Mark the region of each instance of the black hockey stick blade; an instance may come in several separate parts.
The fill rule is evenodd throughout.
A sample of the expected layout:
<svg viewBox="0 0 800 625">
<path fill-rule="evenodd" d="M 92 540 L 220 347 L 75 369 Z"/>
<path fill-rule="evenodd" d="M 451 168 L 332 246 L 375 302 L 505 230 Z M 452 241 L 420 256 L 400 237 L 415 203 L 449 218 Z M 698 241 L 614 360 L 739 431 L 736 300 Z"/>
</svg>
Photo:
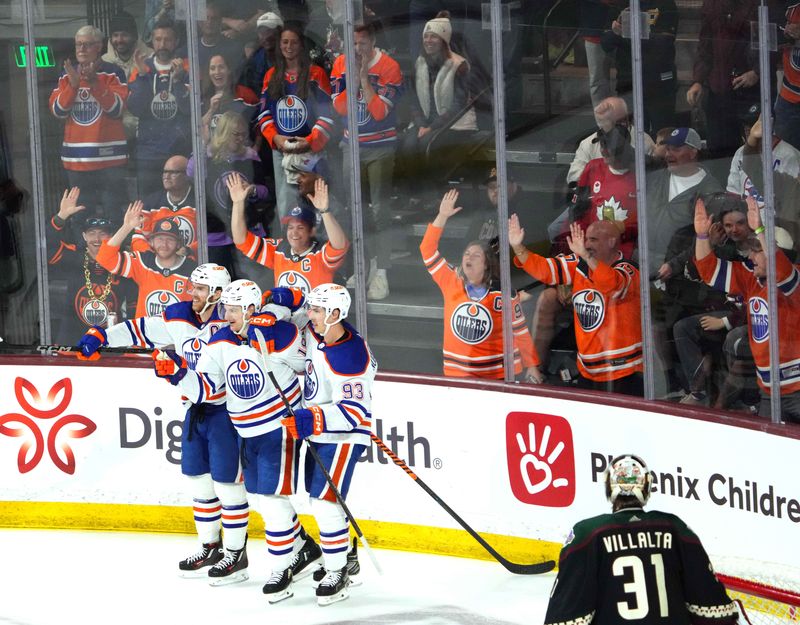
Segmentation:
<svg viewBox="0 0 800 625">
<path fill-rule="evenodd" d="M 376 435 L 372 434 L 371 439 L 395 464 L 401 468 L 426 492 L 441 506 L 496 560 L 511 573 L 523 575 L 527 575 L 547 573 L 555 568 L 556 563 L 552 560 L 529 564 L 522 564 L 511 562 L 498 553 L 491 545 L 472 528 L 422 480 L 408 466 L 405 462 L 401 459 Z"/>
</svg>

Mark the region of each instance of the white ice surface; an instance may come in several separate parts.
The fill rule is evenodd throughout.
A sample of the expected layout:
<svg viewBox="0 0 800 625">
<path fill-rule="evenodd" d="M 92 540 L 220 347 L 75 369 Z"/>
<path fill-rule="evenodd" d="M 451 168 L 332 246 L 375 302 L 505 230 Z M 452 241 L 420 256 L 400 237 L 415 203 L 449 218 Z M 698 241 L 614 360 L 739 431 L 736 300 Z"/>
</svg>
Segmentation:
<svg viewBox="0 0 800 625">
<path fill-rule="evenodd" d="M 203 579 L 182 579 L 177 576 L 177 562 L 197 548 L 193 536 L 85 531 L 0 530 L 0 553 L 4 558 L 0 570 L 0 625 L 173 625 L 215 623 L 269 623 L 274 625 L 371 624 L 406 623 L 416 625 L 478 624 L 483 625 L 542 624 L 554 573 L 524 577 L 508 573 L 499 563 L 374 549 L 385 575 L 379 577 L 363 550 L 359 551 L 363 584 L 352 588 L 349 599 L 326 607 L 317 606 L 310 576 L 294 583 L 294 597 L 270 606 L 260 590 L 268 575 L 265 542 L 251 539 L 248 547 L 250 580 L 242 583 L 213 588 Z"/>
</svg>

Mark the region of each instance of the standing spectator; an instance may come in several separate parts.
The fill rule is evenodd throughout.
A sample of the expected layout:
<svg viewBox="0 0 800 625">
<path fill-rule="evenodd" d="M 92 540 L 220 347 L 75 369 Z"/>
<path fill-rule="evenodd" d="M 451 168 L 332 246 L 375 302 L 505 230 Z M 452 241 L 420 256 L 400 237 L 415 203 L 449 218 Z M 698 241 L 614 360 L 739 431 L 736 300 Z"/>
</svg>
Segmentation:
<svg viewBox="0 0 800 625">
<path fill-rule="evenodd" d="M 159 186 L 163 162 L 170 156 L 176 154 L 188 155 L 190 151 L 189 128 L 190 104 L 188 80 L 188 60 L 175 56 L 178 38 L 177 30 L 173 22 L 158 22 L 153 31 L 152 43 L 155 55 L 144 60 L 140 55 L 135 55 L 137 67 L 131 75 L 131 96 L 128 104 L 131 112 L 139 118 L 139 133 L 137 147 L 137 174 L 140 196 Z"/>
<path fill-rule="evenodd" d="M 330 80 L 319 66 L 311 64 L 302 33 L 296 26 L 284 26 L 281 31 L 276 64 L 265 75 L 262 90 L 262 112 L 258 119 L 259 129 L 273 151 L 273 165 L 275 178 L 277 210 L 280 219 L 287 215 L 292 203 L 290 190 L 283 164 L 284 155 L 302 154 L 308 152 L 320 153 L 332 136 L 333 124 L 330 97 Z"/>
<path fill-rule="evenodd" d="M 458 191 L 450 190 L 443 196 L 437 217 L 428 226 L 420 246 L 420 251 L 428 272 L 441 290 L 444 300 L 443 372 L 446 377 L 476 377 L 494 379 L 504 379 L 504 365 L 502 327 L 502 299 L 499 282 L 499 262 L 496 253 L 487 245 L 478 241 L 470 242 L 464 250 L 461 264 L 457 269 L 447 263 L 438 250 L 439 241 L 448 219 L 463 209 L 456 206 Z M 520 375 L 525 367 L 525 381 L 539 384 L 542 380 L 538 367 L 539 362 L 519 303 L 518 294 L 512 296 L 514 347 L 514 375 Z"/>
<path fill-rule="evenodd" d="M 123 70 L 127 82 L 136 66 L 134 56 L 137 51 L 142 57 L 146 58 L 152 54 L 152 50 L 142 41 L 138 39 L 138 31 L 135 19 L 128 12 L 121 11 L 111 18 L 109 28 L 110 36 L 108 44 L 108 51 L 101 57 L 104 61 L 119 66 Z M 123 111 L 123 123 L 131 155 L 135 152 L 134 148 L 138 127 L 138 120 L 127 109 Z"/>
<path fill-rule="evenodd" d="M 92 326 L 99 325 L 104 327 L 113 323 L 113 314 L 120 321 L 133 312 L 135 297 L 135 286 L 130 280 L 112 275 L 95 260 L 103 241 L 107 240 L 113 232 L 113 225 L 107 218 L 90 216 L 80 220 L 82 242 L 76 245 L 67 232 L 75 215 L 85 210 L 85 206 L 78 204 L 80 189 L 75 187 L 65 191 L 60 202 L 59 212 L 50 220 L 51 231 L 47 234 L 49 265 L 53 268 L 50 274 L 51 282 L 55 279 L 63 279 L 66 283 L 67 301 L 72 303 L 64 310 L 64 301 L 54 302 L 59 312 L 51 316 L 60 320 L 53 332 L 54 342 L 61 344 L 73 344 L 77 337 Z"/>
<path fill-rule="evenodd" d="M 275 65 L 280 32 L 284 24 L 282 18 L 274 12 L 267 12 L 259 17 L 256 24 L 256 32 L 258 47 L 247 61 L 243 70 L 244 71 L 240 83 L 258 94 L 262 91 L 264 77 L 269 69 Z"/>
<path fill-rule="evenodd" d="M 736 604 L 727 596 L 724 586 L 715 576 L 708 557 L 699 539 L 685 523 L 675 515 L 643 509 L 650 496 L 653 478 L 643 459 L 631 454 L 625 454 L 612 459 L 604 475 L 605 494 L 612 506 L 612 512 L 584 520 L 574 526 L 560 554 L 558 576 L 554 584 L 544 621 L 546 625 L 566 623 L 649 623 L 661 621 L 675 623 L 703 623 L 707 625 L 736 625 L 739 615 Z"/>
<path fill-rule="evenodd" d="M 258 97 L 252 90 L 242 85 L 234 84 L 231 66 L 224 56 L 216 54 L 210 57 L 202 83 L 202 127 L 204 143 L 208 143 L 211 139 L 220 116 L 228 111 L 232 111 L 240 115 L 249 125 L 257 113 Z"/>
<path fill-rule="evenodd" d="M 757 56 L 750 51 L 751 22 L 757 21 L 757 8 L 760 0 L 706 0 L 702 5 L 699 41 L 693 71 L 693 82 L 687 92 L 687 102 L 692 107 L 701 106 L 705 114 L 707 149 L 712 157 L 728 159 L 738 146 L 740 131 L 739 114 L 760 100 Z"/>
<path fill-rule="evenodd" d="M 219 0 L 207 0 L 205 18 L 199 25 L 198 56 L 197 62 L 200 68 L 208 68 L 212 56 L 222 55 L 229 67 L 236 68 L 243 56 L 243 46 L 223 35 L 223 10 Z M 183 46 L 176 52 L 177 56 L 188 58 L 188 46 Z"/>
<path fill-rule="evenodd" d="M 776 281 L 778 289 L 778 308 L 777 315 L 781 336 L 776 336 L 769 326 L 768 312 L 766 240 L 758 206 L 754 198 L 748 198 L 748 224 L 757 236 L 757 243 L 752 244 L 750 259 L 752 266 L 720 259 L 713 254 L 709 240 L 709 233 L 712 223 L 702 202 L 696 203 L 694 225 L 696 237 L 694 262 L 701 276 L 706 283 L 731 295 L 740 295 L 744 298 L 748 319 L 750 345 L 757 369 L 758 383 L 762 390 L 759 415 L 769 418 L 771 414 L 770 396 L 774 386 L 780 395 L 781 413 L 784 421 L 800 423 L 800 371 L 796 365 L 800 350 L 800 338 L 797 333 L 800 326 L 800 273 L 783 251 L 776 252 Z M 771 341 L 778 341 L 780 377 L 776 382 L 770 379 L 769 346 Z"/>
<path fill-rule="evenodd" d="M 782 139 L 800 150 L 800 48 L 798 44 L 800 40 L 800 6 L 797 2 L 786 1 L 785 24 L 782 29 L 784 38 L 786 42 L 782 47 L 782 58 L 783 80 L 780 86 L 774 110 L 775 114 L 775 124 L 774 133 Z"/>
<path fill-rule="evenodd" d="M 141 224 L 143 204 L 140 200 L 129 205 L 122 225 L 110 239 L 103 242 L 97 254 L 97 262 L 108 271 L 116 275 L 131 279 L 139 286 L 135 317 L 161 316 L 167 306 L 180 301 L 187 301 L 192 298 L 188 291 L 190 274 L 194 267 L 185 257 L 177 254 L 182 244 L 182 238 L 179 231 L 180 223 L 177 219 L 169 218 L 163 219 L 155 224 L 149 238 L 152 251 L 144 252 L 120 252 L 120 247 L 129 234 Z"/>
<path fill-rule="evenodd" d="M 237 248 L 247 257 L 260 264 L 273 270 L 275 287 L 296 287 L 307 293 L 317 286 L 331 281 L 336 271 L 343 262 L 349 246 L 349 241 L 330 209 L 327 184 L 321 179 L 316 180 L 313 194 L 308 196 L 314 208 L 297 206 L 281 221 L 287 225 L 285 239 L 274 239 L 257 237 L 246 229 L 244 204 L 248 191 L 247 183 L 238 176 L 231 175 L 227 182 L 230 195 L 233 200 L 232 231 Z M 316 221 L 315 209 L 321 215 L 329 240 L 323 243 L 316 239 Z"/>
<path fill-rule="evenodd" d="M 675 62 L 675 41 L 678 25 L 678 10 L 674 0 L 644 0 L 640 5 L 640 10 L 647 15 L 649 23 L 649 37 L 641 39 L 644 123 L 644 130 L 652 135 L 661 128 L 674 124 L 677 86 L 677 72 Z M 620 94 L 629 94 L 632 99 L 633 81 L 631 61 L 632 57 L 629 38 L 623 36 L 622 21 L 630 22 L 630 9 L 626 8 L 612 21 L 611 28 L 603 34 L 601 44 L 606 53 L 615 55 L 617 72 L 616 79 L 616 91 Z"/>
<path fill-rule="evenodd" d="M 188 159 L 184 156 L 176 155 L 166 160 L 162 172 L 162 190 L 153 193 L 145 198 L 141 226 L 134 230 L 131 249 L 136 252 L 146 252 L 151 250 L 147 239 L 157 222 L 167 218 L 177 219 L 179 224 L 178 228 L 182 241 L 181 254 L 185 256 L 197 256 L 197 223 L 195 197 L 191 179 L 187 174 Z"/>
<path fill-rule="evenodd" d="M 142 39 L 146 44 L 150 45 L 152 41 L 152 33 L 157 23 L 168 21 L 175 22 L 175 0 L 145 0 L 145 24 Z"/>
<path fill-rule="evenodd" d="M 578 4 L 578 13 L 579 31 L 584 41 L 589 77 L 589 91 L 593 108 L 597 106 L 601 101 L 613 95 L 610 74 L 613 59 L 603 48 L 601 41 L 602 34 L 608 28 L 611 23 L 612 12 L 611 7 L 616 4 L 614 0 L 581 0 Z"/>
<path fill-rule="evenodd" d="M 118 178 L 123 177 L 128 158 L 126 137 L 122 117 L 128 95 L 127 81 L 122 69 L 100 58 L 104 34 L 94 26 L 83 26 L 75 33 L 76 66 L 69 59 L 63 62 L 63 71 L 49 99 L 50 110 L 57 117 L 66 120 L 61 153 L 61 159 L 71 187 L 84 188 L 84 201 L 93 211 L 110 216 L 126 198 L 120 199 Z"/>
<path fill-rule="evenodd" d="M 572 254 L 546 258 L 532 253 L 523 245 L 524 233 L 515 214 L 509 219 L 509 241 L 515 254 L 514 263 L 536 279 L 548 284 L 572 284 L 575 334 L 578 350 L 579 383 L 581 387 L 639 396 L 643 396 L 641 319 L 639 295 L 640 281 L 638 267 L 625 259 L 620 249 L 620 231 L 615 223 L 608 221 L 596 221 L 589 226 L 585 234 L 580 224 L 572 223 L 567 241 Z"/>
<path fill-rule="evenodd" d="M 370 258 L 374 259 L 375 269 L 368 277 L 367 299 L 382 300 L 390 294 L 386 272 L 391 263 L 391 216 L 389 205 L 391 196 L 397 134 L 395 108 L 402 85 L 402 74 L 398 63 L 383 51 L 375 47 L 375 26 L 371 23 L 355 26 L 354 35 L 355 62 L 358 70 L 359 84 L 357 96 L 357 120 L 362 190 L 362 198 L 369 197 L 368 224 L 373 235 L 366 240 Z M 342 55 L 336 59 L 331 76 L 333 103 L 335 111 L 347 121 L 346 56 Z M 344 179 L 350 179 L 351 162 L 343 145 Z M 347 128 L 344 130 L 345 143 L 349 140 Z"/>
<path fill-rule="evenodd" d="M 247 227 L 265 235 L 273 216 L 271 206 L 267 203 L 269 196 L 264 168 L 256 151 L 248 145 L 248 127 L 244 119 L 235 111 L 228 111 L 221 116 L 214 134 L 207 149 L 206 195 L 207 199 L 206 219 L 207 223 L 209 257 L 211 261 L 230 268 L 232 275 L 236 274 L 234 267 L 233 241 L 231 237 L 231 218 L 232 202 L 226 181 L 236 172 L 248 187 L 246 217 Z M 187 174 L 190 178 L 194 175 L 195 159 L 193 155 L 188 162 Z"/>
</svg>

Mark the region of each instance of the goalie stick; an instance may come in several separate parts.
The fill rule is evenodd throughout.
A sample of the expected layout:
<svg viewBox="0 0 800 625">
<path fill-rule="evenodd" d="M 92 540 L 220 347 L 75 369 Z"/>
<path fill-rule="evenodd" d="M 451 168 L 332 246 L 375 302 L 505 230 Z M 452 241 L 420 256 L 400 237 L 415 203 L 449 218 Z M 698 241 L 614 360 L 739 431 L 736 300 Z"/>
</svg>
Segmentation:
<svg viewBox="0 0 800 625">
<path fill-rule="evenodd" d="M 512 573 L 525 575 L 546 573 L 554 569 L 556 563 L 552 560 L 530 564 L 520 564 L 511 562 L 502 556 L 472 528 L 422 480 L 411 470 L 405 462 L 401 459 L 376 435 L 372 434 L 371 439 L 396 465 L 403 469 L 406 473 L 459 523 L 475 540 L 505 568 Z"/>
<path fill-rule="evenodd" d="M 382 575 L 382 570 L 357 522 L 353 516 L 314 447 L 310 442 L 306 441 L 305 448 L 312 456 L 325 478 L 328 485 L 344 512 L 366 551 L 377 572 Z M 268 363 L 266 342 L 260 333 L 256 333 L 263 365 L 271 382 L 286 408 L 289 415 L 295 416 L 293 408 L 281 388 Z"/>
</svg>

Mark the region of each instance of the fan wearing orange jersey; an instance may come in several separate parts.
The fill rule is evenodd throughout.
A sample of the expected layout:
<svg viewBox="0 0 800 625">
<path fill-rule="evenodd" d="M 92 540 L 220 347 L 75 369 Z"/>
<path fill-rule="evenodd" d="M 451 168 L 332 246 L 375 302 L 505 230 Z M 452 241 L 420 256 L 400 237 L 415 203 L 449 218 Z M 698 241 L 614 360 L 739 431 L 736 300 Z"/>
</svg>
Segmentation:
<svg viewBox="0 0 800 625">
<path fill-rule="evenodd" d="M 333 282 L 334 274 L 344 261 L 349 245 L 346 235 L 329 208 L 327 184 L 319 177 L 315 182 L 314 193 L 307 196 L 321 217 L 329 240 L 322 244 L 315 238 L 317 214 L 307 206 L 293 208 L 282 221 L 286 226 L 286 239 L 259 238 L 247 230 L 244 212 L 244 201 L 251 189 L 244 179 L 235 172 L 227 177 L 227 184 L 233 203 L 231 226 L 233 240 L 239 250 L 253 260 L 273 270 L 275 286 L 300 288 L 305 295 L 318 285 Z"/>
<path fill-rule="evenodd" d="M 509 241 L 515 254 L 514 263 L 533 277 L 547 284 L 571 284 L 578 355 L 577 362 L 580 375 L 579 381 L 582 387 L 641 396 L 643 392 L 641 323 L 639 295 L 639 270 L 634 264 L 624 259 L 620 249 L 621 231 L 614 222 L 601 220 L 591 224 L 585 234 L 579 224 L 572 223 L 567 241 L 572 254 L 546 258 L 530 252 L 523 244 L 524 232 L 515 213 L 509 220 Z"/>
<path fill-rule="evenodd" d="M 443 372 L 445 376 L 504 379 L 504 352 L 502 322 L 502 297 L 498 278 L 499 268 L 496 254 L 483 242 L 475 241 L 468 244 L 463 254 L 461 265 L 456 269 L 439 253 L 438 244 L 448 219 L 463 209 L 456 206 L 458 191 L 450 190 L 444 196 L 440 204 L 438 215 L 428 227 L 420 246 L 422 257 L 428 271 L 441 290 L 444 300 Z M 514 374 L 520 374 L 524 366 L 527 381 L 537 383 L 543 381 L 538 366 L 539 362 L 519 302 L 518 294 L 512 296 L 514 348 Z"/>
</svg>

